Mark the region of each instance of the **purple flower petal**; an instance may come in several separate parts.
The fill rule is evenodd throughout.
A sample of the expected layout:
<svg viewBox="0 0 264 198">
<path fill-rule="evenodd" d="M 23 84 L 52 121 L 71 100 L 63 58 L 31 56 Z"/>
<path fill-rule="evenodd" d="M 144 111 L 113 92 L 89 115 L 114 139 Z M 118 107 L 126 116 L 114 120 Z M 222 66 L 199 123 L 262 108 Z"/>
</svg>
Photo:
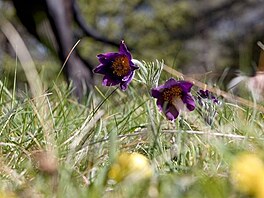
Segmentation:
<svg viewBox="0 0 264 198">
<path fill-rule="evenodd" d="M 207 90 L 199 90 L 198 94 L 203 98 L 209 98 L 209 91 Z"/>
<path fill-rule="evenodd" d="M 182 89 L 184 92 L 190 92 L 193 85 L 192 83 L 185 81 L 179 81 L 179 85 Z"/>
<path fill-rule="evenodd" d="M 130 72 L 132 73 L 128 76 L 128 79 L 127 77 L 125 81 L 123 78 L 123 82 L 120 83 L 120 87 L 122 91 L 123 89 L 123 91 L 127 89 L 128 85 L 132 80 L 134 76 L 134 72 Z"/>
<path fill-rule="evenodd" d="M 134 72 L 133 73 L 132 71 L 127 74 L 129 75 L 124 76 L 122 79 L 122 81 L 131 81 L 133 76 Z"/>
<path fill-rule="evenodd" d="M 97 66 L 93 71 L 95 73 L 105 74 L 109 72 L 108 71 L 109 69 L 105 66 L 107 65 L 101 64 Z"/>
<path fill-rule="evenodd" d="M 161 97 L 160 96 L 165 88 L 168 88 L 164 86 L 166 85 L 164 84 L 165 85 L 161 85 L 155 88 L 152 88 L 151 91 L 151 95 L 155 98 Z"/>
<path fill-rule="evenodd" d="M 124 42 L 125 41 L 121 41 L 119 49 L 119 52 L 110 52 L 96 55 L 100 63 L 93 71 L 97 73 L 105 75 L 103 79 L 102 85 L 107 86 L 113 86 L 119 84 L 122 90 L 126 90 L 129 83 L 131 82 L 134 75 L 134 70 L 139 69 L 139 67 L 134 64 L 131 60 L 132 60 L 132 56 L 130 52 L 128 50 Z"/>
<path fill-rule="evenodd" d="M 130 83 L 125 82 L 124 83 L 120 83 L 120 87 L 122 91 L 124 91 L 128 88 L 128 84 Z"/>
<path fill-rule="evenodd" d="M 179 84 L 179 81 L 177 81 L 173 78 L 169 78 L 171 79 L 167 80 L 163 86 L 163 88 L 171 88 L 171 87 Z"/>
<path fill-rule="evenodd" d="M 165 114 L 167 118 L 168 119 L 172 121 L 178 117 L 179 113 L 179 112 L 174 106 L 170 105 L 168 109 L 166 110 Z"/>
<path fill-rule="evenodd" d="M 178 81 L 173 78 L 171 78 L 164 83 L 166 84 L 151 89 L 151 96 L 157 99 L 157 105 L 160 111 L 163 111 L 169 120 L 173 120 L 177 118 L 181 110 L 184 110 L 185 105 L 186 106 L 188 110 L 193 111 L 195 108 L 195 103 L 193 98 L 190 92 L 193 85 L 192 83 L 185 81 Z"/>
<path fill-rule="evenodd" d="M 193 98 L 190 94 L 187 94 L 183 96 L 182 99 L 183 103 L 185 103 L 188 110 L 193 111 L 195 108 L 195 102 Z"/>
<path fill-rule="evenodd" d="M 157 101 L 157 103 L 156 103 L 160 111 L 163 111 L 165 105 L 163 104 L 165 103 L 163 99 L 161 98 L 160 97 Z"/>
<path fill-rule="evenodd" d="M 120 83 L 118 80 L 112 79 L 108 77 L 110 76 L 104 76 L 102 83 L 102 85 L 107 86 L 114 86 Z"/>
<path fill-rule="evenodd" d="M 118 53 L 112 52 L 107 52 L 109 53 L 102 54 L 98 54 L 97 57 L 100 63 L 104 64 L 108 64 L 118 56 Z"/>
<path fill-rule="evenodd" d="M 159 87 L 155 88 L 152 88 L 151 91 L 151 96 L 155 98 L 159 98 L 161 94 L 160 89 Z"/>
<path fill-rule="evenodd" d="M 198 93 L 198 98 L 197 96 L 198 102 L 199 103 L 203 106 L 205 106 L 202 104 L 203 102 L 204 99 L 204 102 L 209 103 L 211 101 L 215 104 L 217 105 L 220 104 L 220 103 L 217 97 L 214 96 L 213 93 L 208 90 L 200 90 L 196 93 Z"/>
<path fill-rule="evenodd" d="M 121 41 L 119 49 L 119 51 L 121 54 L 125 54 L 129 59 L 130 61 L 132 58 L 132 56 L 130 52 L 128 51 L 127 46 L 126 46 L 124 41 Z"/>
</svg>

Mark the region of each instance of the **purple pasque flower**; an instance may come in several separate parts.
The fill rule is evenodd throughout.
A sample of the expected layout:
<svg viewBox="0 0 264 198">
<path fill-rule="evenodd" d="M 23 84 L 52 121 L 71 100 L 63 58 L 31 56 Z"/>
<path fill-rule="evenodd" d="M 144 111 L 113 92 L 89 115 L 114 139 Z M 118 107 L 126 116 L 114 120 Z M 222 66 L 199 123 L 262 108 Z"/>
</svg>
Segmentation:
<svg viewBox="0 0 264 198">
<path fill-rule="evenodd" d="M 202 117 L 206 123 L 212 126 L 215 118 L 217 114 L 217 106 L 221 105 L 221 103 L 216 96 L 213 95 L 213 93 L 207 90 L 200 90 L 197 92 L 197 96 L 196 98 L 198 103 L 197 108 L 199 113 Z"/>
<path fill-rule="evenodd" d="M 134 75 L 134 70 L 139 69 L 139 67 L 135 65 L 132 61 L 132 56 L 130 52 L 128 50 L 126 46 L 124 41 L 120 42 L 119 52 L 110 52 L 102 54 L 97 55 L 97 57 L 100 63 L 93 71 L 96 73 L 103 74 L 104 76 L 102 83 L 102 85 L 107 86 L 114 86 L 120 84 L 120 87 L 122 91 L 126 90 Z"/>
<path fill-rule="evenodd" d="M 164 83 L 166 84 L 151 89 L 151 93 L 152 97 L 157 98 L 157 105 L 159 109 L 159 110 L 164 112 L 167 118 L 167 119 L 172 120 L 176 119 L 181 111 L 186 109 L 186 107 L 189 111 L 193 111 L 195 108 L 195 102 L 190 92 L 193 85 L 192 83 L 185 81 L 178 81 L 173 78 L 171 78 Z"/>
<path fill-rule="evenodd" d="M 198 93 L 198 100 L 200 103 L 203 99 L 207 99 L 212 101 L 213 103 L 218 104 L 219 102 L 219 101 L 212 93 L 207 90 L 200 90 L 196 93 Z"/>
</svg>

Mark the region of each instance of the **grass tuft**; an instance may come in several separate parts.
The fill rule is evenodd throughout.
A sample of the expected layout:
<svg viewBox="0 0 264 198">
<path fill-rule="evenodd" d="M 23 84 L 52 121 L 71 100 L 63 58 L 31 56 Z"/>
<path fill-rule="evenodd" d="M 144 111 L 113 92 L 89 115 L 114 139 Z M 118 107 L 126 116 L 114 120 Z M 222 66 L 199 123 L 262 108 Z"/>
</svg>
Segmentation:
<svg viewBox="0 0 264 198">
<path fill-rule="evenodd" d="M 131 84 L 126 92 L 122 92 L 118 88 L 108 87 L 96 87 L 94 91 L 90 93 L 85 104 L 79 104 L 71 98 L 71 91 L 65 84 L 55 85 L 47 92 L 32 98 L 28 93 L 17 95 L 14 88 L 13 92 L 8 90 L 6 80 L 0 81 L 0 197 L 11 192 L 13 196 L 22 197 L 183 197 L 237 197 L 245 194 L 237 188 L 230 176 L 230 168 L 237 154 L 241 152 L 255 153 L 263 161 L 263 126 L 263 112 L 256 106 L 237 104 L 225 97 L 221 99 L 221 106 L 215 106 L 210 102 L 206 108 L 198 108 L 194 111 L 184 113 L 173 122 L 167 121 L 163 114 L 157 109 L 155 99 L 151 98 L 149 88 L 157 85 L 161 73 L 160 66 L 165 63 L 159 61 L 152 63 L 142 63 L 146 66 Z M 120 152 L 137 152 L 147 157 L 154 173 L 150 179 L 134 182 L 130 180 L 125 180 L 118 183 L 111 182 L 107 177 L 109 169 Z M 195 87 L 193 93 L 195 97 L 195 91 L 199 87 Z"/>
</svg>

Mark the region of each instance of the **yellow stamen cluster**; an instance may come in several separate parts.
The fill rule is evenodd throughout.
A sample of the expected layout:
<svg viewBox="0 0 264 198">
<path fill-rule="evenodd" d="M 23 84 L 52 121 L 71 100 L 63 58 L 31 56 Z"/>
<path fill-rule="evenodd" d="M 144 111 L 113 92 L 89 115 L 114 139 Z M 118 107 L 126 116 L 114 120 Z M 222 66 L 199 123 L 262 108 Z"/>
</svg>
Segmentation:
<svg viewBox="0 0 264 198">
<path fill-rule="evenodd" d="M 182 89 L 181 88 L 177 86 L 174 86 L 170 88 L 166 88 L 163 92 L 163 98 L 164 100 L 170 102 L 168 103 L 172 103 L 173 100 L 176 96 L 177 98 L 181 97 L 182 93 Z"/>
<path fill-rule="evenodd" d="M 124 55 L 120 56 L 119 56 L 114 59 L 116 60 L 114 60 L 112 65 L 113 73 L 114 74 L 120 77 L 123 76 L 127 75 L 129 73 L 130 69 L 129 59 Z"/>
</svg>

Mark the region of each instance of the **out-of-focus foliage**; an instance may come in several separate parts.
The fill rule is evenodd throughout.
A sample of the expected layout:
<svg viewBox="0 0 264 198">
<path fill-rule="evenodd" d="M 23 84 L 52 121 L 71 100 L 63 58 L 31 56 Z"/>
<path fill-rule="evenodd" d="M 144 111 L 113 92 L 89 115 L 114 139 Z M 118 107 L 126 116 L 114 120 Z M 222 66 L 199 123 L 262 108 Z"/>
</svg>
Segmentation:
<svg viewBox="0 0 264 198">
<path fill-rule="evenodd" d="M 212 79 L 215 81 L 220 78 L 224 70 L 228 68 L 240 69 L 248 74 L 255 70 L 257 66 L 257 62 L 260 50 L 255 41 L 263 39 L 264 23 L 264 4 L 262 0 L 214 0 L 210 1 L 202 0 L 166 0 L 162 1 L 158 0 L 132 0 L 128 1 L 116 0 L 76 0 L 81 10 L 79 14 L 83 15 L 89 26 L 97 31 L 104 36 L 117 41 L 124 38 L 134 57 L 140 60 L 151 61 L 156 59 L 160 60 L 164 60 L 166 64 L 170 65 L 182 71 L 208 80 Z M 14 23 L 24 39 L 26 40 L 28 47 L 31 51 L 37 64 L 40 59 L 40 68 L 48 69 L 50 77 L 44 79 L 52 79 L 58 72 L 60 63 L 54 61 L 43 45 L 39 44 L 27 33 L 16 18 L 14 9 L 9 1 L 1 1 L 0 7 L 6 17 Z M 76 41 L 81 38 L 78 48 L 84 58 L 90 59 L 94 67 L 98 64 L 96 54 L 109 51 L 117 51 L 113 47 L 86 37 L 82 37 L 80 31 L 76 30 Z M 5 58 L 1 58 L 2 62 L 0 67 L 3 71 L 3 64 L 10 67 Z M 218 70 L 218 73 L 212 73 Z M 46 64 L 45 60 L 49 60 Z M 206 72 L 210 72 L 209 76 Z"/>
<path fill-rule="evenodd" d="M 148 0 L 115 1 L 103 0 L 99 1 L 95 0 L 79 0 L 82 10 L 85 15 L 88 22 L 106 36 L 115 39 L 125 39 L 129 47 L 133 48 L 136 58 L 147 60 L 164 59 L 165 63 L 179 68 L 188 73 L 201 73 L 208 71 L 222 70 L 229 67 L 242 68 L 243 71 L 249 73 L 253 71 L 253 67 L 256 67 L 259 51 L 256 41 L 262 39 L 264 30 L 263 15 L 264 3 L 259 0 L 255 0 L 251 1 L 247 0 L 240 1 L 218 0 L 209 1 L 181 0 L 176 1 L 168 0 L 162 1 L 156 0 L 152 1 Z M 87 53 L 91 54 L 98 51 L 102 52 L 102 46 L 100 45 L 87 42 Z"/>
<path fill-rule="evenodd" d="M 176 39 L 172 39 L 171 32 L 175 31 L 188 23 L 188 19 L 192 12 L 191 9 L 190 2 L 182 1 L 141 1 L 137 0 L 125 1 L 94 1 L 96 0 L 88 1 L 83 0 L 79 2 L 82 4 L 82 10 L 85 15 L 88 22 L 106 36 L 115 39 L 125 39 L 129 47 L 133 49 L 133 53 L 135 58 L 147 60 L 164 59 L 167 63 L 174 64 L 182 62 L 185 55 L 177 56 L 181 47 L 181 42 Z M 94 53 L 99 48 L 98 52 L 102 52 L 101 45 L 100 47 L 96 44 L 90 47 L 88 43 L 87 48 L 88 53 Z"/>
</svg>

